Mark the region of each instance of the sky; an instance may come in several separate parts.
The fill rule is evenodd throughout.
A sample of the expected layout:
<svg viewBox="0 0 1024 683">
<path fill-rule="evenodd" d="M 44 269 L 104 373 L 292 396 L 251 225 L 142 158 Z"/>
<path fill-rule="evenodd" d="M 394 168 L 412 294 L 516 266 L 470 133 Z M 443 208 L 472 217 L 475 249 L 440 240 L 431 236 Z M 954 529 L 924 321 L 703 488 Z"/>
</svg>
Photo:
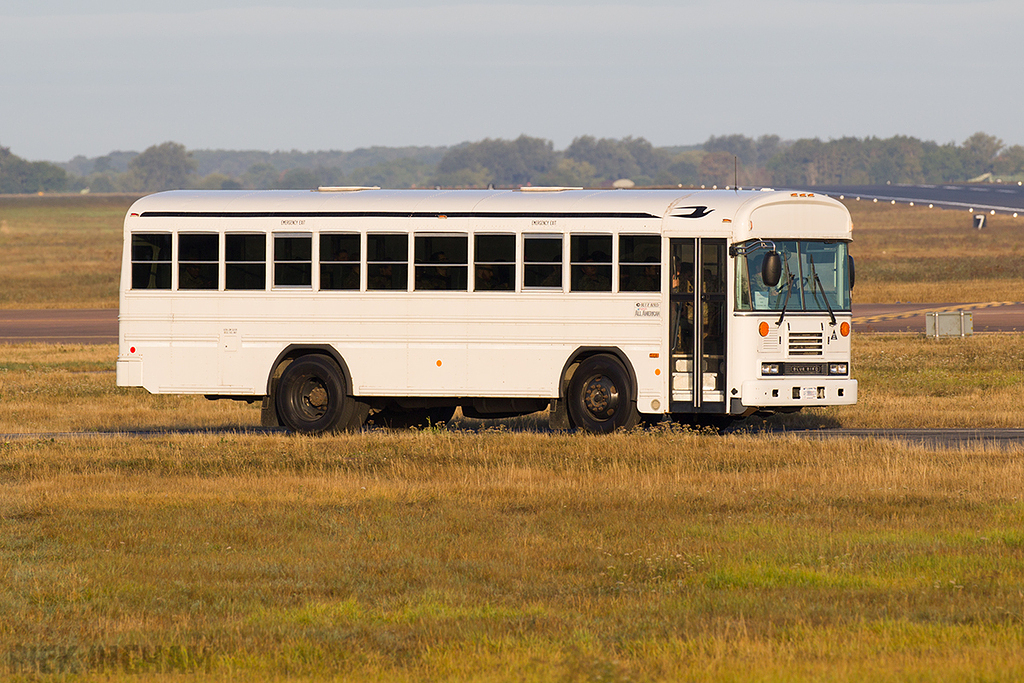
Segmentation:
<svg viewBox="0 0 1024 683">
<path fill-rule="evenodd" d="M 1024 1 L 920 0 L 916 2 L 767 0 L 584 3 L 560 0 L 450 3 L 409 0 L 246 2 L 239 0 L 0 0 L 0 145 L 29 160 L 66 161 L 77 155 L 92 157 L 174 141 L 192 149 L 343 151 L 370 146 L 440 146 L 489 138 L 542 137 L 562 150 L 578 136 L 643 137 L 656 146 L 700 144 L 713 135 L 780 135 L 783 139 L 911 136 L 940 143 L 959 142 L 981 130 L 1010 144 L 1024 144 L 1024 39 Z"/>
</svg>

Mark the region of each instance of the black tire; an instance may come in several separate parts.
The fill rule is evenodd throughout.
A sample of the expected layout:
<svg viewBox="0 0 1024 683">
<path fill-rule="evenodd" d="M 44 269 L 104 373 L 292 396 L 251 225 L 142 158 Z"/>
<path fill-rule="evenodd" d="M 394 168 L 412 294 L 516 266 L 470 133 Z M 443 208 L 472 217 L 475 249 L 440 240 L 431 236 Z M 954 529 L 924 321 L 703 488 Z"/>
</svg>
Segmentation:
<svg viewBox="0 0 1024 683">
<path fill-rule="evenodd" d="M 640 418 L 634 399 L 628 373 L 620 361 L 612 355 L 602 354 L 588 357 L 580 363 L 571 378 L 566 398 L 569 415 L 575 427 L 593 433 L 609 433 L 618 429 L 631 429 L 637 425 Z"/>
<path fill-rule="evenodd" d="M 286 367 L 277 385 L 275 398 L 278 415 L 283 425 L 296 432 L 314 434 L 353 428 L 357 416 L 357 401 L 346 395 L 345 384 L 340 369 L 333 361 L 323 356 L 311 355 L 298 358 Z"/>
</svg>

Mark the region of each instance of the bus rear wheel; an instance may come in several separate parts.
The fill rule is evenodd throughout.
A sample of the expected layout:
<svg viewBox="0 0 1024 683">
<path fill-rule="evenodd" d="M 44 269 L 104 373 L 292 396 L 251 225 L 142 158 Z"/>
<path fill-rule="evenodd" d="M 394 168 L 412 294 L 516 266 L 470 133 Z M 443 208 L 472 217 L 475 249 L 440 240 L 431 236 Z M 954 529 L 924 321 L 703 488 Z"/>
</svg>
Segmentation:
<svg viewBox="0 0 1024 683">
<path fill-rule="evenodd" d="M 365 420 L 365 412 L 359 409 L 363 406 L 346 394 L 344 381 L 341 372 L 334 362 L 323 356 L 311 355 L 298 358 L 287 366 L 281 376 L 276 389 L 276 405 L 280 421 L 288 428 L 300 433 L 315 434 L 347 429 L 358 428 L 361 416 Z"/>
<path fill-rule="evenodd" d="M 636 426 L 640 419 L 631 390 L 628 372 L 618 359 L 608 354 L 600 354 L 584 359 L 575 370 L 569 384 L 567 398 L 568 412 L 575 427 L 594 433 L 607 433 L 620 429 L 630 429 Z"/>
</svg>

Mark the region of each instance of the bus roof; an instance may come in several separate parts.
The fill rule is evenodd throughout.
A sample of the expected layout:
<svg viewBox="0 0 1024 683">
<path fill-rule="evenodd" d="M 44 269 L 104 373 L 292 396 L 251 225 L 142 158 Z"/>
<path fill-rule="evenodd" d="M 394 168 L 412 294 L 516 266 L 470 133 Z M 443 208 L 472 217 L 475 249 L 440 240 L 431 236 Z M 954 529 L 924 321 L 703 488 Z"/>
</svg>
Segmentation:
<svg viewBox="0 0 1024 683">
<path fill-rule="evenodd" d="M 751 217 L 759 208 L 762 217 L 777 216 L 808 224 L 793 235 L 816 229 L 836 237 L 850 233 L 849 213 L 837 200 L 813 193 L 766 190 L 716 190 L 682 189 L 640 190 L 556 189 L 530 188 L 526 191 L 514 190 L 396 190 L 331 188 L 331 191 L 281 190 L 169 191 L 143 197 L 132 205 L 129 215 L 176 217 L 278 217 L 316 216 L 467 217 L 523 218 L 533 217 L 582 218 L 631 218 L 657 220 L 678 217 L 680 226 L 691 225 L 706 217 L 720 229 L 733 222 L 737 240 L 754 236 Z M 784 221 L 759 221 L 763 227 L 777 231 Z M 797 210 L 801 206 L 814 205 L 814 210 Z M 738 223 L 749 227 L 741 231 Z"/>
</svg>

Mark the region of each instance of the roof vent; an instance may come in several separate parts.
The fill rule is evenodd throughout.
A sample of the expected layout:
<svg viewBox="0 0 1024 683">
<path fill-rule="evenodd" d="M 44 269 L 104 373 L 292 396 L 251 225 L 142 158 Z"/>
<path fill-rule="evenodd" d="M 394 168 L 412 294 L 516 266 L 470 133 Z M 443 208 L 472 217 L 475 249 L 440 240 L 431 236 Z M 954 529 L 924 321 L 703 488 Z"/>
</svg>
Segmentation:
<svg viewBox="0 0 1024 683">
<path fill-rule="evenodd" d="M 581 187 L 572 187 L 550 186 L 523 186 L 519 188 L 521 192 L 559 192 L 571 190 L 581 190 L 585 188 Z"/>
<path fill-rule="evenodd" d="M 316 191 L 321 192 L 353 192 L 367 190 L 380 190 L 380 186 L 319 186 Z"/>
</svg>

